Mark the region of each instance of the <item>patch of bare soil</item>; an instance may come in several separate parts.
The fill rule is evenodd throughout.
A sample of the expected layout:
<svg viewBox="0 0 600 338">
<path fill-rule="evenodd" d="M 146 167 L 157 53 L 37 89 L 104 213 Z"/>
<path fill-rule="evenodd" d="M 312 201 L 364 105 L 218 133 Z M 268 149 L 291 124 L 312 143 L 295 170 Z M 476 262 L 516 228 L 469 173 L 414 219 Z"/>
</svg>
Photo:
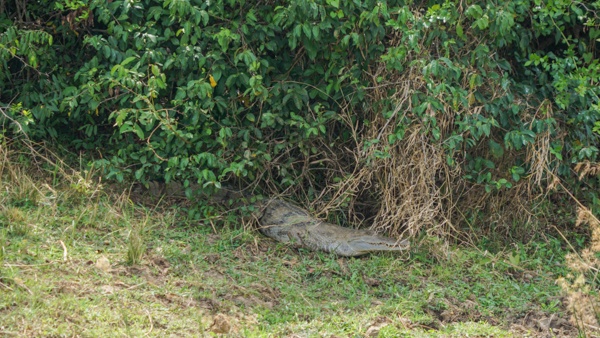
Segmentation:
<svg viewBox="0 0 600 338">
<path fill-rule="evenodd" d="M 212 323 L 209 328 L 209 331 L 215 334 L 225 334 L 229 336 L 239 336 L 239 332 L 240 328 L 245 327 L 249 325 L 257 325 L 258 323 L 256 316 L 252 315 L 247 315 L 240 313 L 231 314 L 231 313 L 226 314 L 224 313 L 218 313 L 213 316 Z"/>
<path fill-rule="evenodd" d="M 385 317 L 378 317 L 369 325 L 365 333 L 365 337 L 378 337 L 381 329 L 393 322 L 389 318 Z"/>
<path fill-rule="evenodd" d="M 239 285 L 233 285 L 230 294 L 226 296 L 226 299 L 232 300 L 237 306 L 242 306 L 246 308 L 263 307 L 270 309 L 279 304 L 279 299 L 281 295 L 280 291 L 276 288 L 269 287 L 271 286 L 254 283 L 247 287 L 243 287 Z"/>
<path fill-rule="evenodd" d="M 142 278 L 149 284 L 157 286 L 163 285 L 168 279 L 170 271 L 170 263 L 163 256 L 154 255 L 147 257 L 142 264 L 132 266 L 114 265 L 110 263 L 106 257 L 102 256 L 96 261 L 95 266 L 98 270 L 117 276 L 137 276 Z"/>
<path fill-rule="evenodd" d="M 165 191 L 165 185 L 157 182 L 152 182 L 148 188 L 146 188 L 140 184 L 135 184 L 128 189 L 128 196 L 130 200 L 136 204 L 140 204 L 145 206 L 154 208 L 158 206 L 167 208 L 174 205 L 183 206 L 189 206 L 193 204 L 193 201 L 187 198 L 184 191 Z M 108 185 L 108 189 L 119 193 L 123 191 L 122 186 L 118 185 L 113 185 L 115 186 Z"/>
<path fill-rule="evenodd" d="M 541 337 L 545 338 L 556 337 L 575 337 L 579 334 L 577 328 L 570 324 L 569 321 L 556 314 L 551 314 L 535 311 L 527 314 L 521 318 L 514 318 L 510 326 L 510 331 L 520 334 L 528 332 L 535 334 L 535 337 Z"/>
<path fill-rule="evenodd" d="M 65 280 L 64 281 L 60 281 L 56 282 L 54 286 L 52 287 L 51 292 L 53 294 L 66 294 L 79 295 L 83 293 L 86 293 L 82 289 L 82 285 L 79 283 L 71 281 Z"/>
<path fill-rule="evenodd" d="M 435 320 L 427 326 L 434 329 L 438 329 L 451 323 L 484 321 L 495 326 L 506 326 L 506 329 L 514 333 L 519 336 L 524 336 L 540 338 L 561 337 L 575 337 L 578 333 L 577 328 L 572 326 L 566 319 L 556 314 L 550 314 L 539 311 L 533 311 L 521 317 L 510 316 L 506 318 L 497 318 L 482 315 L 477 308 L 478 305 L 474 297 L 462 302 L 456 299 L 450 297 L 443 300 L 445 306 L 445 310 L 439 310 L 432 308 L 426 310 Z"/>
<path fill-rule="evenodd" d="M 192 307 L 198 307 L 198 306 L 202 307 L 200 303 L 191 297 L 184 297 L 174 293 L 166 292 L 164 293 L 155 294 L 155 298 L 162 302 L 163 304 L 168 305 L 177 305 L 177 307 L 185 308 Z"/>
</svg>

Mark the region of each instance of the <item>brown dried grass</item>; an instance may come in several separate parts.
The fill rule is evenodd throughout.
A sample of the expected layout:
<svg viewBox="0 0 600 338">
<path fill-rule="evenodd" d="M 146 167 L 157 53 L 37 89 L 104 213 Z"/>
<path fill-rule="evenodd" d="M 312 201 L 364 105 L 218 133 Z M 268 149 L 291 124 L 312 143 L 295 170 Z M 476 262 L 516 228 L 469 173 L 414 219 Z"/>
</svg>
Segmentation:
<svg viewBox="0 0 600 338">
<path fill-rule="evenodd" d="M 4 194 L 5 199 L 9 195 L 14 199 L 22 201 L 30 201 L 35 204 L 42 197 L 42 191 L 34 181 L 31 176 L 26 174 L 22 166 L 15 164 L 17 155 L 10 151 L 11 144 L 6 142 L 0 145 L 0 176 L 7 178 L 6 181 L 12 182 L 11 186 L 6 186 L 1 188 L 7 194 Z M 3 206 L 5 203 L 1 203 Z"/>
<path fill-rule="evenodd" d="M 600 222 L 587 207 L 580 206 L 577 213 L 576 227 L 586 225 L 591 229 L 591 240 L 589 246 L 579 253 L 575 252 L 571 253 L 566 256 L 566 266 L 573 272 L 557 279 L 557 283 L 561 286 L 564 296 L 564 303 L 571 313 L 571 323 L 579 327 L 582 332 L 589 333 L 600 333 L 600 297 L 590 289 L 597 280 L 600 269 L 600 259 L 598 259 L 598 253 L 600 253 Z"/>
<path fill-rule="evenodd" d="M 319 153 L 299 154 L 292 149 L 276 158 L 249 190 L 258 190 L 269 196 L 290 196 L 304 205 L 319 217 L 357 227 L 368 227 L 395 237 L 414 237 L 423 232 L 439 235 L 443 238 L 460 238 L 470 241 L 475 234 L 458 230 L 456 225 L 468 223 L 467 211 L 481 211 L 477 217 L 479 231 L 500 232 L 507 234 L 514 229 L 515 224 L 541 225 L 539 214 L 533 211 L 538 204 L 542 204 L 554 176 L 546 172 L 550 162 L 550 132 L 540 135 L 534 143 L 520 150 L 506 150 L 504 157 L 494 160 L 497 166 L 493 173 L 496 179 L 509 177 L 509 170 L 517 157 L 523 158 L 532 168 L 531 173 L 514 184 L 513 188 L 487 193 L 483 185 L 478 185 L 463 179 L 461 170 L 463 153 L 450 154 L 458 163 L 452 166 L 448 165 L 446 150 L 441 142 L 434 141 L 427 132 L 428 124 L 412 113 L 413 104 L 412 99 L 416 91 L 426 92 L 426 82 L 422 71 L 423 63 L 412 64 L 402 73 L 387 70 L 382 62 L 365 71 L 364 80 L 372 85 L 368 89 L 371 106 L 351 109 L 346 99 L 338 102 L 340 120 L 327 126 L 331 138 L 312 141 Z M 443 140 L 455 130 L 455 119 L 462 114 L 479 114 L 483 109 L 482 104 L 469 100 L 469 107 L 445 105 L 443 113 L 429 109 L 424 114 L 437 122 Z M 293 165 L 301 173 L 293 180 L 298 183 L 281 191 L 277 173 L 289 158 L 300 158 Z M 525 122 L 551 115 L 551 104 L 543 102 L 537 107 L 531 107 L 522 115 Z M 485 158 L 491 158 L 486 139 L 468 151 Z M 500 96 L 504 91 L 495 83 L 489 83 L 481 90 L 488 91 L 490 101 Z M 397 127 L 409 124 L 402 139 L 389 145 L 388 137 L 395 133 Z M 393 102 L 394 109 L 389 118 L 384 118 L 379 103 L 386 100 Z M 340 130 L 350 131 L 351 138 L 340 145 L 336 132 Z M 481 73 L 476 69 L 464 69 L 464 88 L 469 88 L 468 80 L 471 73 Z M 389 46 L 402 44 L 400 36 L 390 36 Z M 407 55 L 411 60 L 428 60 L 427 55 Z M 350 99 L 354 93 L 344 93 L 343 98 Z M 527 231 L 532 234 L 538 230 L 530 226 Z M 423 53 L 436 53 L 423 47 Z"/>
<path fill-rule="evenodd" d="M 321 217 L 328 218 L 333 214 L 345 211 L 344 219 L 349 223 L 359 227 L 369 227 L 377 231 L 398 237 L 414 237 L 423 229 L 438 234 L 447 232 L 452 225 L 450 216 L 454 204 L 449 190 L 450 182 L 457 175 L 457 170 L 450 168 L 446 165 L 444 152 L 441 146 L 432 143 L 419 125 L 414 125 L 407 130 L 403 139 L 390 145 L 387 140 L 398 124 L 403 122 L 411 108 L 410 97 L 416 87 L 424 85 L 420 74 L 414 68 L 412 73 L 407 73 L 401 78 L 393 79 L 393 84 L 385 84 L 371 89 L 373 103 L 384 98 L 389 87 L 393 85 L 395 94 L 391 99 L 396 104 L 391 118 L 385 119 L 380 112 L 373 109 L 367 112 L 369 124 L 360 124 L 353 121 L 354 111 L 342 110 L 341 117 L 344 127 L 352 133 L 351 142 L 347 142 L 342 152 L 337 150 L 323 156 L 333 160 L 326 163 L 335 165 L 327 173 L 329 183 L 320 192 L 317 198 L 307 203 Z M 385 73 L 385 69 L 382 64 L 371 77 L 376 78 Z M 340 176 L 344 178 L 335 182 L 334 178 Z M 304 192 L 303 196 L 310 196 Z"/>
<path fill-rule="evenodd" d="M 41 204 L 55 208 L 58 206 L 57 201 L 65 203 L 72 201 L 91 201 L 103 193 L 104 187 L 99 176 L 93 170 L 77 170 L 71 167 L 64 161 L 44 143 L 34 143 L 25 137 L 18 139 L 4 139 L 0 147 L 0 175 L 5 178 L 5 182 L 11 182 L 10 186 L 1 187 L 4 193 L 0 199 L 0 210 L 5 203 L 3 199 L 15 201 L 19 203 L 30 203 L 34 205 Z"/>
<path fill-rule="evenodd" d="M 575 228 L 587 227 L 591 235 L 589 245 L 578 253 L 573 247 L 571 252 L 565 256 L 565 265 L 571 272 L 557 279 L 557 284 L 561 287 L 564 296 L 563 301 L 571 315 L 570 320 L 572 324 L 578 327 L 581 336 L 597 336 L 600 331 L 600 298 L 594 287 L 598 282 L 600 271 L 600 261 L 599 257 L 600 249 L 600 221 L 591 210 L 575 197 L 555 175 L 551 185 L 555 187 L 559 187 L 564 190 L 574 203 L 578 205 Z M 585 161 L 575 165 L 574 170 L 578 175 L 580 180 L 587 176 L 598 176 L 600 164 Z"/>
</svg>

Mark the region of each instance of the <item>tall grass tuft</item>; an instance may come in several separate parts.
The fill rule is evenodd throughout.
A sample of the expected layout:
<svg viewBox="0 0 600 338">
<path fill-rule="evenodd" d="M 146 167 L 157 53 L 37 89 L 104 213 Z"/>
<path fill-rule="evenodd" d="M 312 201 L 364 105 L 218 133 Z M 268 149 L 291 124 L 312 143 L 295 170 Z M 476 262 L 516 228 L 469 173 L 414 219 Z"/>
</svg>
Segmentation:
<svg viewBox="0 0 600 338">
<path fill-rule="evenodd" d="M 146 243 L 146 239 L 148 227 L 149 218 L 148 217 L 142 222 L 129 222 L 131 229 L 130 227 L 129 235 L 127 239 L 127 248 L 125 260 L 126 264 L 131 265 L 137 265 L 141 263 L 147 247 Z"/>
<path fill-rule="evenodd" d="M 132 229 L 129 236 L 128 240 L 126 256 L 126 263 L 129 265 L 137 265 L 141 262 L 146 249 L 146 244 L 143 235 L 140 231 L 136 229 Z"/>
<path fill-rule="evenodd" d="M 594 285 L 598 284 L 598 276 L 600 269 L 600 222 L 587 207 L 580 206 L 577 216 L 576 226 L 587 225 L 591 231 L 591 240 L 589 246 L 578 253 L 576 252 L 571 253 L 566 256 L 566 265 L 572 272 L 560 278 L 556 281 L 561 287 L 565 296 L 565 300 L 567 307 L 571 312 L 571 320 L 572 324 L 577 326 L 583 336 L 587 336 L 592 333 L 596 334 L 600 333 L 600 297 L 597 292 L 594 292 Z"/>
</svg>

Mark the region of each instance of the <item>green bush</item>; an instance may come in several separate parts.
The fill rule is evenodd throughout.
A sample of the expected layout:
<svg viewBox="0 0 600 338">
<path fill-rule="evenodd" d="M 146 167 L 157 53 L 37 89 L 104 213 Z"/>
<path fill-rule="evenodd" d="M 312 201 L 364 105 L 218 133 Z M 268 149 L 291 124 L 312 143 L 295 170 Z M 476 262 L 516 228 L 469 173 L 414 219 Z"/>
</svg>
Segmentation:
<svg viewBox="0 0 600 338">
<path fill-rule="evenodd" d="M 109 178 L 159 179 L 198 182 L 209 191 L 231 176 L 246 180 L 273 183 L 280 191 L 290 186 L 310 187 L 314 194 L 324 185 L 351 176 L 357 165 L 370 166 L 368 158 L 353 163 L 352 155 L 374 146 L 376 159 L 385 159 L 392 147 L 402 147 L 407 131 L 415 127 L 428 136 L 430 143 L 444 150 L 448 167 L 461 167 L 462 179 L 491 193 L 510 188 L 525 178 L 534 177 L 538 183 L 548 178 L 548 170 L 570 180 L 576 178 L 569 166 L 574 162 L 597 160 L 599 131 L 598 50 L 600 1 L 587 2 L 526 0 L 512 1 L 362 1 L 316 0 L 247 2 L 242 0 L 48 1 L 33 3 L 21 0 L 0 9 L 0 93 L 5 133 L 16 134 L 22 130 L 35 139 L 48 138 L 88 153 Z M 380 119 L 385 120 L 376 137 L 366 131 Z M 401 92 L 408 80 L 411 91 Z"/>
</svg>

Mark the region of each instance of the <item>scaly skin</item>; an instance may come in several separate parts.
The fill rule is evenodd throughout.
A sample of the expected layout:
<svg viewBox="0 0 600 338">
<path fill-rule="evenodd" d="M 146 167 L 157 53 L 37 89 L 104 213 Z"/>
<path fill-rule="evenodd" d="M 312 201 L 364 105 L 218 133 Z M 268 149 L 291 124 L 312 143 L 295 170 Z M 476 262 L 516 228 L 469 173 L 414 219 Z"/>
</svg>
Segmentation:
<svg viewBox="0 0 600 338">
<path fill-rule="evenodd" d="M 347 257 L 364 255 L 372 252 L 391 251 L 400 251 L 408 249 L 410 245 L 408 240 L 397 241 L 393 239 L 377 235 L 367 231 L 347 228 L 320 221 L 310 216 L 308 212 L 298 207 L 279 199 L 272 199 L 262 203 L 264 210 L 259 220 L 260 226 L 259 231 L 265 235 L 281 242 L 288 243 L 301 247 L 328 252 Z"/>
</svg>

